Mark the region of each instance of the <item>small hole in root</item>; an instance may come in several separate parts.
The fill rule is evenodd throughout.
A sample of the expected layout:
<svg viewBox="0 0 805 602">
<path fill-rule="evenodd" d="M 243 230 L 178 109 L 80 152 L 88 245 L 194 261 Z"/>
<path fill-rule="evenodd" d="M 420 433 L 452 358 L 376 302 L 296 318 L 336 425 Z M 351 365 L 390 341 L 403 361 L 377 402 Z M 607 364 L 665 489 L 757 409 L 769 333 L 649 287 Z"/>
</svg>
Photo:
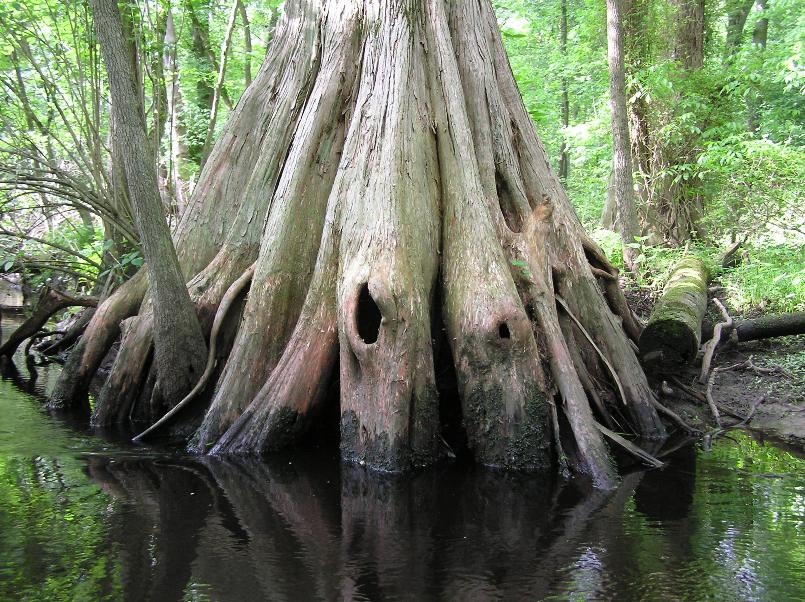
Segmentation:
<svg viewBox="0 0 805 602">
<path fill-rule="evenodd" d="M 510 330 L 506 322 L 502 322 L 498 328 L 498 334 L 501 339 L 510 339 L 511 335 Z"/>
<path fill-rule="evenodd" d="M 378 339 L 382 316 L 380 311 L 369 291 L 368 284 L 365 283 L 362 287 L 359 295 L 356 316 L 356 322 L 358 333 L 365 344 L 374 344 Z"/>
</svg>

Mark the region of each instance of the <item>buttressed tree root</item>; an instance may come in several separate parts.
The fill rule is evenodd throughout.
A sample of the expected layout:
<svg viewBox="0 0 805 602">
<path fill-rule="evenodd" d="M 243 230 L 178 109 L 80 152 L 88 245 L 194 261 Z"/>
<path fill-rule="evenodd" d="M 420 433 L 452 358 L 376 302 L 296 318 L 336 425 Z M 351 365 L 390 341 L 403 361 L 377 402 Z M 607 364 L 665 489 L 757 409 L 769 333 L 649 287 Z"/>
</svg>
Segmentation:
<svg viewBox="0 0 805 602">
<path fill-rule="evenodd" d="M 314 421 L 323 417 L 336 369 L 340 385 L 341 447 L 343 459 L 396 472 L 435 462 L 443 452 L 434 347 L 443 325 L 450 347 L 468 445 L 479 463 L 518 470 L 542 470 L 554 464 L 557 447 L 567 450 L 571 466 L 604 489 L 615 486 L 617 474 L 598 421 L 654 439 L 665 437 L 655 399 L 633 349 L 641 329 L 617 285 L 617 272 L 584 231 L 549 164 L 513 79 L 489 0 L 288 0 L 271 50 L 258 78 L 246 91 L 206 165 L 177 235 L 180 260 L 207 331 L 227 289 L 256 261 L 241 320 L 231 320 L 227 363 L 209 386 L 211 403 L 190 446 L 200 453 L 260 455 L 292 443 Z M 149 424 L 168 408 L 140 409 L 157 366 L 149 365 L 148 312 L 159 311 L 145 302 L 122 344 L 137 360 L 116 363 L 108 382 L 125 384 L 126 395 L 101 395 L 105 416 L 134 416 Z M 89 329 L 85 348 L 98 345 Z"/>
</svg>

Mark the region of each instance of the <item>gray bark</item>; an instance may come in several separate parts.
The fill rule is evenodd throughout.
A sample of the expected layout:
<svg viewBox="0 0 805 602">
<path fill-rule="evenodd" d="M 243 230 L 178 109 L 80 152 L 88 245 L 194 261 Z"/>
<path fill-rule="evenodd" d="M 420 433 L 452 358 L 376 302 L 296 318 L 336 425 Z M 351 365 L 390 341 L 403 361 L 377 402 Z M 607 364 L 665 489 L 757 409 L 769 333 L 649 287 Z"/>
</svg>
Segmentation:
<svg viewBox="0 0 805 602">
<path fill-rule="evenodd" d="M 613 158 L 613 181 L 615 202 L 617 217 L 614 221 L 621 237 L 624 262 L 629 269 L 634 269 L 634 250 L 630 246 L 639 234 L 639 229 L 635 205 L 628 118 L 625 77 L 623 21 L 621 0 L 607 0 L 607 30 L 610 102 L 612 110 Z"/>
<path fill-rule="evenodd" d="M 752 7 L 755 3 L 755 0 L 731 0 L 728 4 L 728 20 L 725 44 L 725 61 L 729 60 L 741 46 L 745 24 Z"/>
<path fill-rule="evenodd" d="M 590 402 L 624 406 L 636 431 L 650 437 L 664 436 L 649 387 L 629 340 L 639 329 L 617 285 L 617 273 L 582 228 L 548 160 L 514 82 L 490 2 L 289 0 L 264 67 L 235 109 L 205 168 L 176 234 L 179 260 L 202 322 L 207 325 L 230 285 L 257 260 L 242 319 L 231 323 L 232 350 L 218 379 L 193 446 L 199 452 L 263 454 L 292 443 L 313 422 L 335 412 L 326 405 L 335 369 L 339 373 L 341 446 L 343 459 L 395 472 L 436 461 L 442 453 L 431 325 L 443 324 L 450 347 L 469 447 L 480 463 L 521 470 L 545 469 L 552 461 L 551 406 L 568 417 L 561 425 L 576 442 L 578 460 L 573 464 L 599 487 L 610 488 L 618 480 Z M 138 401 L 154 379 L 146 366 L 158 305 L 153 292 L 135 320 L 127 322 L 120 356 L 98 402 L 107 417 Z"/>
<path fill-rule="evenodd" d="M 673 51 L 674 58 L 687 70 L 697 69 L 702 66 L 704 58 L 704 14 L 705 0 L 671 0 L 676 12 L 675 17 L 675 37 Z"/>
<path fill-rule="evenodd" d="M 759 120 L 759 106 L 762 101 L 760 93 L 747 97 L 747 129 L 752 133 L 756 133 L 759 128 L 758 118 Z M 764 50 L 766 47 L 768 32 L 768 17 L 762 16 L 756 22 L 753 31 L 752 41 L 757 50 Z M 767 4 L 767 0 L 757 0 L 756 6 L 761 15 L 765 13 Z"/>
</svg>

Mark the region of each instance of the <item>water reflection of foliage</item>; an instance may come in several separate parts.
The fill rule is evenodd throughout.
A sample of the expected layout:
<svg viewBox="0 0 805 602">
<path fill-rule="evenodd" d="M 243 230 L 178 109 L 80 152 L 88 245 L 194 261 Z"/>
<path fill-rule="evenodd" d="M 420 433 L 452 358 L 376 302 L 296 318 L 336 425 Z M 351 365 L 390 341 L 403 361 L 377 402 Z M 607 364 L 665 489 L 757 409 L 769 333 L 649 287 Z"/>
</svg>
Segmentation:
<svg viewBox="0 0 805 602">
<path fill-rule="evenodd" d="M 658 520 L 641 512 L 639 492 L 628 504 L 624 516 L 624 529 L 637 566 L 635 599 L 641 599 L 641 592 L 652 592 L 652 598 L 674 598 L 722 600 L 755 599 L 805 599 L 805 476 L 803 460 L 772 445 L 760 443 L 748 435 L 733 433 L 730 441 L 723 440 L 707 453 L 700 452 L 691 468 L 694 477 L 690 513 L 674 520 Z M 666 496 L 676 490 L 666 489 Z"/>
<path fill-rule="evenodd" d="M 0 600 L 97 600 L 118 597 L 121 587 L 114 560 L 105 550 L 106 528 L 104 517 L 109 511 L 110 500 L 97 485 L 88 482 L 79 461 L 71 459 L 0 457 L 0 569 Z"/>
</svg>

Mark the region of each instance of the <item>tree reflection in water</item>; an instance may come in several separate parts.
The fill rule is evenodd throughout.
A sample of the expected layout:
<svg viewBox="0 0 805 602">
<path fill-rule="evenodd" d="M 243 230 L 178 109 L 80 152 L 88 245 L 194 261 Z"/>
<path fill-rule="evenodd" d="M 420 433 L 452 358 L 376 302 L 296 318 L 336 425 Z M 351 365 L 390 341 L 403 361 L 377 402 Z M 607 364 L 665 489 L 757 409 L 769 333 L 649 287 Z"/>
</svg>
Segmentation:
<svg viewBox="0 0 805 602">
<path fill-rule="evenodd" d="M 612 493 L 586 491 L 571 483 L 547 483 L 532 475 L 512 475 L 458 463 L 403 477 L 368 472 L 357 466 L 341 466 L 337 452 L 314 452 L 260 461 L 197 457 L 108 443 L 46 416 L 27 398 L 13 402 L 10 381 L 0 383 L 0 485 L 0 599 L 183 600 L 481 599 L 601 598 L 606 599 L 805 599 L 804 472 L 802 459 L 740 434 L 718 442 L 708 454 L 690 446 L 677 450 L 666 470 L 626 474 L 620 487 Z"/>
<path fill-rule="evenodd" d="M 115 500 L 115 515 L 109 531 L 110 548 L 116 551 L 125 598 L 172 600 L 205 594 L 215 600 L 409 598 L 543 598 L 556 590 L 574 572 L 584 571 L 584 541 L 593 530 L 617 531 L 620 524 L 617 516 L 644 476 L 642 472 L 628 475 L 616 493 L 581 492 L 572 487 L 466 466 L 446 467 L 407 477 L 377 474 L 317 456 L 268 462 L 214 459 L 89 458 L 87 474 Z"/>
</svg>

